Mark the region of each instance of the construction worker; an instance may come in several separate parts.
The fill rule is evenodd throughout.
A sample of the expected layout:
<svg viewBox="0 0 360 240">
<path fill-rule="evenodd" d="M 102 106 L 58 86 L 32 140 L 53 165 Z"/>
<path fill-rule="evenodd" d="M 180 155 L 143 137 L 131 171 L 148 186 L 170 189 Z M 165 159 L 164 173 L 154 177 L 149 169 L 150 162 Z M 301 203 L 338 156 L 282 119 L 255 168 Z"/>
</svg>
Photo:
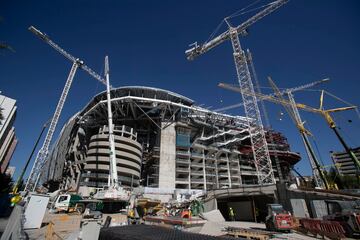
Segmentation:
<svg viewBox="0 0 360 240">
<path fill-rule="evenodd" d="M 229 207 L 229 215 L 230 221 L 235 221 L 235 214 L 233 209 L 231 208 L 233 207 Z"/>
<path fill-rule="evenodd" d="M 135 218 L 135 213 L 134 208 L 133 210 L 132 208 L 128 210 L 128 225 L 134 224 L 133 223 Z"/>
</svg>

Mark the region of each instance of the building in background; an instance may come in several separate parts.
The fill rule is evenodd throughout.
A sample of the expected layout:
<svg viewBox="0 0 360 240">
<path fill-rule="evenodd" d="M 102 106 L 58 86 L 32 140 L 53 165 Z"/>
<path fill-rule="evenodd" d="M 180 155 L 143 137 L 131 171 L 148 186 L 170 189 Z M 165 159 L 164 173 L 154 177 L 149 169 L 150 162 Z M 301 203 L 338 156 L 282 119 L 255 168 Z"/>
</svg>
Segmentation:
<svg viewBox="0 0 360 240">
<path fill-rule="evenodd" d="M 349 154 L 345 151 L 341 152 L 333 152 L 332 151 L 331 156 L 338 172 L 342 175 L 348 175 L 355 176 L 356 174 L 356 167 L 354 163 Z M 360 159 L 360 147 L 356 147 L 358 148 L 353 148 L 352 150 L 358 159 Z"/>
<path fill-rule="evenodd" d="M 9 165 L 10 160 L 15 150 L 18 141 L 15 134 L 14 122 L 15 122 L 17 108 L 16 105 L 16 100 L 10 98 L 2 95 L 0 95 L 0 106 L 3 118 L 0 122 L 0 169 L 1 173 L 5 173 Z"/>
</svg>

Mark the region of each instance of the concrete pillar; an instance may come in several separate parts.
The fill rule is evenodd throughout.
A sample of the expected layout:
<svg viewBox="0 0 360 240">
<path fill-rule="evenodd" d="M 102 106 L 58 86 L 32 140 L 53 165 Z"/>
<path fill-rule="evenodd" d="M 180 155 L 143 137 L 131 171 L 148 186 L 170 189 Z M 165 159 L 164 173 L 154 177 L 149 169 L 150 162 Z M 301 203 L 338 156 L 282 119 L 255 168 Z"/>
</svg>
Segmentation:
<svg viewBox="0 0 360 240">
<path fill-rule="evenodd" d="M 207 189 L 206 182 L 207 181 L 206 174 L 206 170 L 205 155 L 203 148 L 202 150 L 202 156 L 203 170 L 203 174 L 204 184 L 203 188 L 206 192 Z"/>
<path fill-rule="evenodd" d="M 240 164 L 241 155 L 237 155 L 238 170 L 239 178 L 239 182 L 241 186 L 242 184 L 242 177 L 241 173 Z"/>
<path fill-rule="evenodd" d="M 159 188 L 170 188 L 175 189 L 175 169 L 176 163 L 175 165 L 176 147 L 176 135 L 175 124 L 173 123 L 161 130 L 160 149 L 159 172 Z M 167 122 L 162 122 L 161 125 L 163 127 L 169 124 Z"/>
<path fill-rule="evenodd" d="M 230 170 L 229 155 L 230 154 L 226 153 L 227 164 L 228 178 L 229 185 L 228 186 L 230 189 L 232 186 L 231 175 Z"/>
</svg>

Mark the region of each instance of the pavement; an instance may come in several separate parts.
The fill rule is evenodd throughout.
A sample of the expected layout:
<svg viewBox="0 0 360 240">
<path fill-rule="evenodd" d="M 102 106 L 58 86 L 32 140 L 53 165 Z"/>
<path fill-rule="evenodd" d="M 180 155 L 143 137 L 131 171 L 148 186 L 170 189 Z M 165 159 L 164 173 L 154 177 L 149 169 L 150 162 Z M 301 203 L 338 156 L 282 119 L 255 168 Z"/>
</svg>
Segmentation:
<svg viewBox="0 0 360 240">
<path fill-rule="evenodd" d="M 0 218 L 0 236 L 1 236 L 5 229 L 8 222 L 8 218 Z"/>
<path fill-rule="evenodd" d="M 261 223 L 249 222 L 237 221 L 215 222 L 208 221 L 201 227 L 185 229 L 185 231 L 213 236 L 221 236 L 225 234 L 223 230 L 227 227 L 233 227 L 251 229 L 256 229 L 266 231 L 266 229 L 265 224 Z M 274 239 L 286 239 L 301 240 L 299 239 L 307 240 L 318 239 L 312 237 L 306 236 L 302 234 L 294 232 L 290 233 L 282 233 L 276 234 Z"/>
<path fill-rule="evenodd" d="M 30 239 L 45 239 L 45 235 L 47 228 L 48 224 L 50 221 L 54 223 L 54 231 L 64 239 L 68 239 L 73 235 L 77 235 L 80 230 L 80 224 L 82 216 L 75 214 L 49 214 L 48 211 L 45 215 L 42 227 L 39 229 L 30 229 L 26 231 Z M 184 232 L 197 233 L 201 234 L 215 237 L 224 235 L 225 233 L 223 230 L 227 227 L 234 227 L 252 229 L 266 230 L 265 224 L 260 223 L 236 221 L 228 222 L 223 221 L 219 222 L 209 221 L 202 226 L 199 226 L 187 228 L 183 230 Z M 312 237 L 306 236 L 296 232 L 290 233 L 282 233 L 276 234 L 274 239 L 289 239 L 298 240 L 302 239 L 306 240 L 317 239 Z M 122 214 L 103 214 L 103 220 L 104 222 L 107 216 L 112 216 L 111 226 L 119 226 L 124 224 L 127 220 L 126 215 Z M 0 233 L 3 232 L 9 219 L 4 218 L 0 218 Z"/>
</svg>

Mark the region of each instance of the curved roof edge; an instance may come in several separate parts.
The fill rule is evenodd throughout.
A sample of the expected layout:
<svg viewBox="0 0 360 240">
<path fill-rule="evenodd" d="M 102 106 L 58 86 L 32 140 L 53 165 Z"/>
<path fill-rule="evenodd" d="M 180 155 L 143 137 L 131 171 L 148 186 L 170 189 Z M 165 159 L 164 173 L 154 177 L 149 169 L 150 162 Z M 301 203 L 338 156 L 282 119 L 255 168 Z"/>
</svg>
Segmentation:
<svg viewBox="0 0 360 240">
<path fill-rule="evenodd" d="M 154 92 L 160 94 L 159 96 L 155 95 L 156 97 L 160 97 L 161 99 L 161 94 L 166 94 L 179 99 L 180 100 L 181 100 L 187 105 L 191 105 L 195 103 L 193 102 L 196 102 L 189 98 L 174 92 L 167 90 L 159 88 L 143 86 L 121 86 L 123 87 L 112 88 L 111 91 L 133 91 L 135 94 L 137 90 L 139 94 L 140 93 L 145 93 L 145 91 L 150 92 Z M 95 98 L 99 97 L 104 94 L 106 93 L 106 91 L 102 91 L 93 98 Z"/>
</svg>

